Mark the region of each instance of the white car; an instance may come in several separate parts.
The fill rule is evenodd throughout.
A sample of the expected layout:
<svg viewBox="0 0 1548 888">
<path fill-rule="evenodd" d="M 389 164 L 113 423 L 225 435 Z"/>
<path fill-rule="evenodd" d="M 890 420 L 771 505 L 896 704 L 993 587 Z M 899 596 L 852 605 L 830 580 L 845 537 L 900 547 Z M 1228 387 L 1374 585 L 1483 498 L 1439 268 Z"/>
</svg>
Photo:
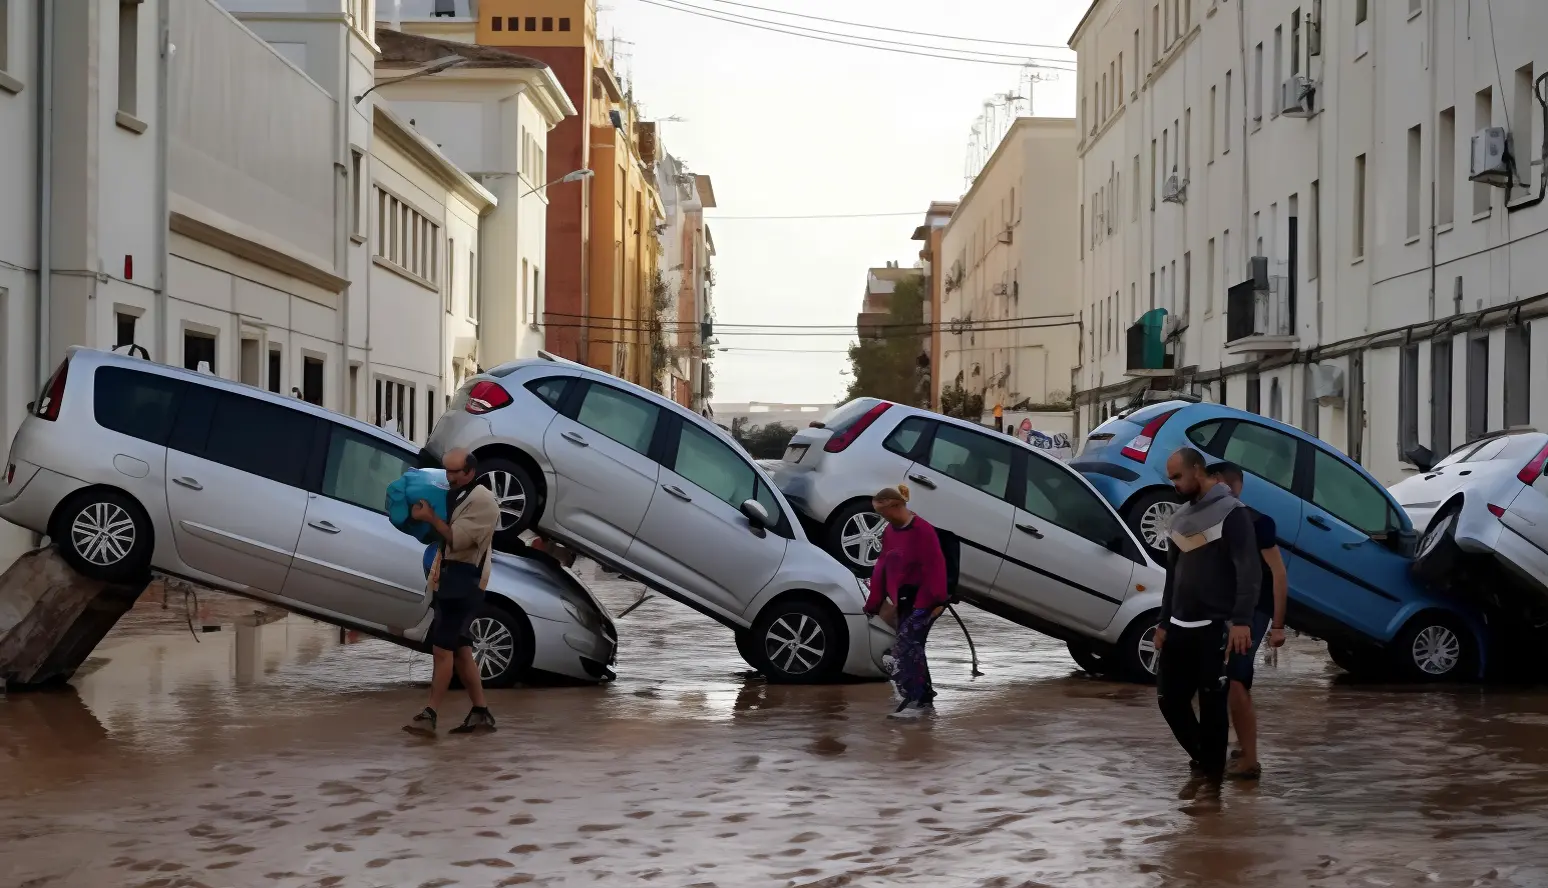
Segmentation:
<svg viewBox="0 0 1548 888">
<path fill-rule="evenodd" d="M 1522 602 L 1538 612 L 1548 609 L 1548 476 L 1548 434 L 1529 430 L 1513 430 L 1473 441 L 1453 451 L 1435 465 L 1388 488 L 1409 515 L 1415 528 L 1425 528 L 1416 549 L 1416 575 L 1428 584 L 1446 585 L 1457 576 L 1466 556 L 1483 556 L 1521 582 L 1507 585 L 1523 586 L 1535 594 L 1535 600 Z M 1423 451 L 1413 454 L 1421 466 L 1427 461 Z M 1497 594 L 1511 591 L 1497 587 Z"/>
<path fill-rule="evenodd" d="M 434 428 L 424 455 L 437 459 L 455 447 L 474 453 L 480 478 L 492 487 L 503 511 L 496 548 L 514 548 L 519 534 L 533 527 L 733 629 L 743 658 L 774 681 L 819 681 L 842 675 L 883 678 L 881 655 L 894 639 L 890 629 L 863 614 L 864 589 L 850 572 L 808 541 L 794 512 L 759 466 L 718 426 L 660 395 L 581 365 L 545 355 L 505 364 L 465 381 Z"/>
<path fill-rule="evenodd" d="M 423 651 L 432 616 L 424 571 L 425 545 L 393 528 L 384 510 L 386 485 L 416 465 L 420 455 L 406 442 L 366 423 L 248 385 L 124 355 L 73 346 L 19 427 L 0 476 L 0 518 L 50 537 L 73 567 L 93 579 L 124 583 L 144 578 L 152 569 L 265 601 Z M 617 645 L 614 624 L 606 610 L 574 575 L 540 558 L 494 558 L 488 596 L 469 629 L 486 684 L 507 686 L 536 671 L 589 682 L 612 679 Z"/>
<path fill-rule="evenodd" d="M 871 497 L 882 488 L 906 484 L 911 488 L 911 507 L 937 528 L 953 533 L 961 542 L 958 595 L 980 608 L 1067 642 L 1075 661 L 1086 670 L 1145 680 L 1155 675 L 1153 636 L 1165 575 L 1110 506 L 1080 473 L 1028 443 L 971 423 L 867 397 L 838 407 L 821 425 L 796 432 L 782 460 L 766 463 L 772 477 L 807 525 L 809 533 L 858 575 L 868 575 L 879 553 L 883 519 L 872 509 Z"/>
</svg>

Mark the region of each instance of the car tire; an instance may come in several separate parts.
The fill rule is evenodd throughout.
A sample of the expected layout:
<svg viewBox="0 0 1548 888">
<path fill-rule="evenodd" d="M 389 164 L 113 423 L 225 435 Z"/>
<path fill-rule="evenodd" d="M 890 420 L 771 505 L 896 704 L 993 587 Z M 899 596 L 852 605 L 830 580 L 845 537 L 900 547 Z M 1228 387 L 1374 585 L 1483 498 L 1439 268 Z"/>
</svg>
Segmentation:
<svg viewBox="0 0 1548 888">
<path fill-rule="evenodd" d="M 755 667 L 774 683 L 815 683 L 830 680 L 838 675 L 846 654 L 847 639 L 840 616 L 829 606 L 803 599 L 784 599 L 766 607 L 755 622 L 751 637 L 751 652 Z"/>
<path fill-rule="evenodd" d="M 95 488 L 79 493 L 62 504 L 55 514 L 51 534 L 65 560 L 76 570 L 90 579 L 113 583 L 130 583 L 148 579 L 154 547 L 153 529 L 148 516 L 138 502 L 125 493 L 108 488 Z"/>
<path fill-rule="evenodd" d="M 1180 506 L 1180 501 L 1175 493 L 1165 490 L 1153 490 L 1131 500 L 1123 510 L 1124 519 L 1146 550 L 1147 554 L 1160 565 L 1165 565 L 1170 544 L 1164 532 L 1172 516 Z"/>
<path fill-rule="evenodd" d="M 1367 652 L 1329 642 L 1327 646 L 1330 658 L 1334 664 L 1352 677 L 1364 679 L 1378 677 L 1382 674 L 1384 664 Z"/>
<path fill-rule="evenodd" d="M 1117 674 L 1127 681 L 1144 684 L 1153 684 L 1156 680 L 1156 670 L 1158 666 L 1159 656 L 1154 647 L 1154 631 L 1159 621 L 1160 610 L 1150 610 L 1132 620 L 1121 636 L 1115 656 L 1117 663 Z"/>
<path fill-rule="evenodd" d="M 737 651 L 747 665 L 756 672 L 762 673 L 762 667 L 757 656 L 756 646 L 754 640 L 754 634 L 749 630 L 746 631 L 738 631 L 734 634 Z"/>
<path fill-rule="evenodd" d="M 1113 666 L 1111 657 L 1100 654 L 1089 643 L 1081 641 L 1069 641 L 1066 646 L 1072 658 L 1079 668 L 1091 676 L 1104 677 L 1112 672 Z"/>
<path fill-rule="evenodd" d="M 525 677 L 532 665 L 535 645 L 530 619 L 515 603 L 495 602 L 486 599 L 470 625 L 468 634 L 472 637 L 474 658 L 479 663 L 481 683 L 485 688 L 510 688 Z"/>
<path fill-rule="evenodd" d="M 500 523 L 495 532 L 493 543 L 495 550 L 508 553 L 517 551 L 523 546 L 521 535 L 535 525 L 539 510 L 538 490 L 530 473 L 518 463 L 505 458 L 494 457 L 478 462 L 479 482 L 490 488 L 501 508 Z"/>
<path fill-rule="evenodd" d="M 1443 612 L 1429 611 L 1413 617 L 1398 634 L 1389 651 L 1399 675 L 1411 681 L 1426 683 L 1462 680 L 1473 677 L 1477 654 L 1471 633 L 1459 620 Z"/>
<path fill-rule="evenodd" d="M 874 509 L 869 500 L 857 500 L 840 508 L 830 519 L 827 526 L 826 548 L 836 559 L 858 577 L 865 578 L 871 576 L 881 545 L 881 535 L 886 522 Z"/>
<path fill-rule="evenodd" d="M 1448 505 L 1434 518 L 1417 544 L 1412 571 L 1413 577 L 1428 588 L 1445 587 L 1453 577 L 1455 571 L 1462 559 L 1463 553 L 1455 540 L 1455 529 L 1461 510 L 1461 502 L 1455 502 Z"/>
</svg>

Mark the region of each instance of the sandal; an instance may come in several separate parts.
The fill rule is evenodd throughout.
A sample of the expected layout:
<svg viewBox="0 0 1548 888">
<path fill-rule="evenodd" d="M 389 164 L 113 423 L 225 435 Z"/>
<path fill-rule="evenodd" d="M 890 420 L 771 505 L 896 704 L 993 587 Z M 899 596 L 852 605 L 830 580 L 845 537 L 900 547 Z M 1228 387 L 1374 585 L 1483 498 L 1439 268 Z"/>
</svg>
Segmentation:
<svg viewBox="0 0 1548 888">
<path fill-rule="evenodd" d="M 1240 781 L 1257 781 L 1261 779 L 1262 769 L 1261 764 L 1255 764 L 1250 767 L 1238 770 L 1227 770 L 1227 778 Z"/>
</svg>

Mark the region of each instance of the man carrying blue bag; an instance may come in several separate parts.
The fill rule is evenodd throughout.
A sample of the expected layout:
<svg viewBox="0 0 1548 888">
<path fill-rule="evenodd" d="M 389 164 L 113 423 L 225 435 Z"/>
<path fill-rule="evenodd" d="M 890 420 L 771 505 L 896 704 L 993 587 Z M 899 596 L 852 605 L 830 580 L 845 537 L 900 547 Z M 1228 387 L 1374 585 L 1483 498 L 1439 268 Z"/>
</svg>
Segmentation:
<svg viewBox="0 0 1548 888">
<path fill-rule="evenodd" d="M 435 736 L 438 714 L 455 668 L 471 698 L 473 707 L 461 725 L 451 733 L 481 733 L 495 730 L 495 722 L 486 705 L 478 665 L 473 656 L 469 628 L 483 602 L 489 578 L 489 564 L 492 542 L 499 518 L 499 507 L 490 490 L 476 483 L 476 460 L 469 452 L 459 449 L 446 453 L 443 462 L 450 488 L 445 506 L 449 519 L 443 520 L 429 501 L 421 499 L 413 504 L 411 517 L 431 527 L 441 544 L 428 578 L 434 616 L 427 638 L 433 653 L 433 673 L 429 705 L 403 729 L 412 733 Z"/>
</svg>

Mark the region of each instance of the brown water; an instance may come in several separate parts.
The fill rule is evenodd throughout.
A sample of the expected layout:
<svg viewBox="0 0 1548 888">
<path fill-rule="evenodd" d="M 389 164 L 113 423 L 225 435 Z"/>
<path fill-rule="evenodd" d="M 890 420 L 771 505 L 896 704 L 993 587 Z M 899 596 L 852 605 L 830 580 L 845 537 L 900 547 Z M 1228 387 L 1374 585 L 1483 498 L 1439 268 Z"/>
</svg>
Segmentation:
<svg viewBox="0 0 1548 888">
<path fill-rule="evenodd" d="M 223 628 L 191 636 L 182 599 L 146 598 L 115 630 L 68 693 L 11 696 L 0 702 L 0 886 L 492 886 L 497 885 L 704 886 L 1548 886 L 1548 695 L 1531 691 L 1365 687 L 1341 684 L 1316 643 L 1296 639 L 1258 677 L 1266 775 L 1260 787 L 1227 786 L 1220 812 L 1187 815 L 1176 797 L 1186 771 L 1146 689 L 1090 680 L 1077 673 L 1060 644 L 965 608 L 987 674 L 971 679 L 961 632 L 947 619 L 930 644 L 941 713 L 926 723 L 889 723 L 887 686 L 771 687 L 747 677 L 725 631 L 678 604 L 655 598 L 623 620 L 618 682 L 599 688 L 527 688 L 491 694 L 501 730 L 492 736 L 416 740 L 398 729 L 423 703 L 427 659 L 381 642 L 342 643 L 337 629 L 266 612 L 241 599 L 204 600 L 192 623 Z M 616 613 L 636 595 L 631 585 L 603 580 L 596 587 Z M 454 722 L 464 710 L 457 699 L 443 718 Z"/>
</svg>

